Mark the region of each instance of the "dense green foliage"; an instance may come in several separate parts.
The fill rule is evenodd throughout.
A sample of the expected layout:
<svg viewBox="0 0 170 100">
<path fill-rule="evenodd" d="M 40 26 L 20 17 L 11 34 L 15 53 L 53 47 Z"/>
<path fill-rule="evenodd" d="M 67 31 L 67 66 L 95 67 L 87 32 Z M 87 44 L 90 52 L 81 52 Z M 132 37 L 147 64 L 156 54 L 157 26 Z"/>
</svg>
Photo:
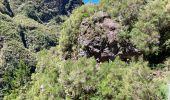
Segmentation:
<svg viewBox="0 0 170 100">
<path fill-rule="evenodd" d="M 77 61 L 73 60 L 63 61 L 59 60 L 59 58 L 55 56 L 52 56 L 54 52 L 49 52 L 44 51 L 38 54 L 42 56 L 39 57 L 38 67 L 35 74 L 32 75 L 32 81 L 25 90 L 24 86 L 20 92 L 20 96 L 12 94 L 5 99 L 9 100 L 17 96 L 17 99 L 28 99 L 26 100 L 32 99 L 45 100 L 49 99 L 49 100 L 54 98 L 59 100 L 62 99 L 90 99 L 95 99 L 93 100 L 99 99 L 103 100 L 104 99 L 117 99 L 115 100 L 131 99 L 133 100 L 138 98 L 139 99 L 161 100 L 166 99 L 167 93 L 166 79 L 163 80 L 159 77 L 154 77 L 151 70 L 146 67 L 148 63 L 142 61 L 137 63 L 135 62 L 128 64 L 117 59 L 114 62 L 99 64 L 96 65 L 96 61 L 92 58 L 88 59 L 82 58 Z M 53 60 L 47 60 L 51 58 Z"/>
<path fill-rule="evenodd" d="M 0 23 L 1 21 L 0 26 L 1 26 L 0 29 L 0 36 L 5 38 L 5 40 L 9 41 L 15 39 L 13 40 L 20 41 L 18 31 L 17 25 L 15 23 L 14 24 L 12 20 L 9 16 L 5 15 L 2 15 L 4 14 L 0 13 Z"/>
<path fill-rule="evenodd" d="M 39 51 L 43 49 L 48 49 L 52 46 L 56 46 L 57 44 L 57 32 L 53 31 L 55 27 L 51 27 L 51 29 L 48 29 L 48 26 L 41 24 L 34 20 L 27 17 L 22 14 L 14 16 L 13 18 L 9 16 L 8 10 L 9 10 L 6 5 L 5 1 L 1 1 L 0 3 L 4 9 L 4 11 L 0 11 L 0 40 L 1 38 L 0 45 L 0 95 L 0 100 L 2 95 L 6 94 L 11 93 L 11 91 L 16 89 L 25 84 L 29 81 L 31 77 L 31 73 L 35 72 L 36 60 L 35 54 L 34 53 Z"/>
<path fill-rule="evenodd" d="M 74 17 L 71 17 L 65 22 L 61 31 L 60 43 L 61 45 L 62 50 L 61 51 L 65 54 L 69 54 L 74 51 L 78 48 L 77 39 L 80 32 L 79 28 L 80 24 L 81 23 L 83 18 L 87 17 L 90 15 L 92 16 L 96 11 L 100 11 L 100 10 L 108 12 L 111 16 L 111 17 L 119 22 L 121 26 L 121 32 L 117 35 L 119 35 L 119 39 L 120 41 L 124 41 L 133 45 L 144 55 L 144 59 L 149 61 L 152 64 L 156 64 L 161 63 L 170 55 L 169 50 L 169 15 L 170 17 L 169 8 L 169 4 L 168 0 L 160 0 L 162 1 L 156 0 L 149 1 L 145 0 L 133 0 L 129 1 L 123 0 L 122 1 L 118 0 L 101 0 L 101 1 L 100 5 L 95 7 L 95 5 L 87 5 L 83 6 L 78 9 L 76 9 L 74 13 L 71 15 Z"/>
<path fill-rule="evenodd" d="M 52 30 L 54 29 L 47 29 L 49 28 L 45 26 L 41 24 L 40 24 L 37 22 L 22 15 L 17 15 L 17 16 L 13 18 L 14 22 L 16 22 L 18 25 L 19 29 L 20 33 L 19 31 L 22 40 L 25 47 L 30 49 L 31 50 L 35 51 L 39 51 L 45 48 L 48 49 L 50 48 L 48 47 L 55 46 L 57 43 L 57 33 L 54 33 L 56 32 Z"/>
<path fill-rule="evenodd" d="M 31 73 L 31 68 L 34 68 L 36 63 L 36 62 L 35 58 L 31 52 L 23 47 L 21 43 L 14 40 L 13 40 L 9 42 L 8 42 L 4 45 L 4 49 L 3 47 L 1 51 L 1 55 L 0 57 L 2 61 L 1 60 L 0 71 L 0 75 L 1 73 L 0 80 L 1 78 L 0 84 L 1 84 L 0 88 L 1 88 L 3 93 L 11 93 L 9 92 L 13 89 L 19 88 L 22 85 L 29 81 L 30 80 L 30 76 L 32 72 Z"/>
<path fill-rule="evenodd" d="M 133 26 L 134 22 L 138 20 L 139 11 L 142 9 L 143 9 L 144 5 L 146 5 L 148 0 L 130 0 L 132 1 L 126 0 L 101 0 L 100 7 L 101 5 L 102 10 L 103 10 L 111 14 L 113 18 L 115 18 L 123 24 L 121 25 L 125 25 L 129 31 Z"/>
<path fill-rule="evenodd" d="M 132 40 L 131 41 L 139 48 L 143 51 L 146 52 L 146 55 L 152 56 L 147 58 L 152 60 L 150 61 L 154 63 L 160 63 L 163 59 L 164 61 L 166 57 L 169 56 L 168 42 L 170 37 L 169 36 L 169 20 L 170 13 L 168 13 L 168 7 L 167 9 L 168 0 L 161 1 L 157 0 L 155 0 L 150 2 L 145 6 L 143 11 L 140 12 L 139 17 L 139 21 L 138 22 L 134 24 L 134 27 L 131 32 L 132 38 Z M 158 58 L 156 59 L 153 58 Z"/>
<path fill-rule="evenodd" d="M 77 38 L 80 32 L 80 29 L 79 28 L 81 23 L 83 19 L 84 18 L 89 17 L 89 16 L 94 14 L 98 9 L 96 5 L 85 5 L 81 7 L 80 8 L 75 10 L 68 20 L 66 20 L 64 24 L 62 26 L 61 34 L 59 42 L 60 46 L 59 44 L 61 51 L 64 53 L 62 54 L 69 55 L 71 54 L 71 51 L 77 51 L 76 49 L 78 48 L 77 43 Z"/>
<path fill-rule="evenodd" d="M 81 100 L 167 100 L 168 90 L 167 84 L 169 83 L 170 67 L 170 0 L 101 0 L 100 4 L 96 5 L 90 4 L 83 5 L 77 8 L 72 12 L 74 8 L 82 4 L 82 0 L 64 0 L 60 2 L 56 0 L 6 0 L 0 0 L 0 99 L 9 100 Z M 108 39 L 110 34 L 107 33 L 116 34 L 115 44 L 118 50 L 114 55 L 115 58 L 107 62 L 101 62 L 93 56 L 87 58 L 78 56 L 82 48 L 85 49 L 84 45 L 79 43 L 79 37 L 84 31 L 90 31 L 86 32 L 94 43 L 102 38 L 104 42 L 109 42 Z M 113 21 L 115 23 L 107 24 L 101 21 L 105 19 L 105 16 L 101 17 L 97 15 L 100 12 L 105 12 L 99 14 L 108 14 L 109 21 Z M 100 46 L 106 44 L 98 43 L 99 52 L 103 52 L 101 47 L 106 47 L 105 51 L 107 52 L 108 48 L 115 49 L 114 47 Z M 115 33 L 111 25 L 119 25 L 119 31 Z M 131 53 L 130 49 L 138 52 L 131 55 L 126 53 Z M 103 25 L 110 25 L 111 29 Z M 82 29 L 81 25 L 88 26 Z M 127 59 L 121 59 L 122 56 Z"/>
</svg>

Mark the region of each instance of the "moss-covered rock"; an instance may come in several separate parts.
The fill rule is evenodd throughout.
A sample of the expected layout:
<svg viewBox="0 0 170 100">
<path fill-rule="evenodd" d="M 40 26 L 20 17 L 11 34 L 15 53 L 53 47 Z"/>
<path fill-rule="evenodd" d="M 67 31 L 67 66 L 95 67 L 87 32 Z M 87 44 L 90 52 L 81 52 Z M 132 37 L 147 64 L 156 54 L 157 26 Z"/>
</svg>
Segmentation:
<svg viewBox="0 0 170 100">
<path fill-rule="evenodd" d="M 63 24 L 68 27 L 69 28 L 65 28 L 65 26 L 63 26 L 63 30 L 61 32 L 60 42 L 60 46 L 62 50 L 64 60 L 65 59 L 72 58 L 76 58 L 80 56 L 93 57 L 91 56 L 95 57 L 98 62 L 113 60 L 116 56 L 120 56 L 121 59 L 127 61 L 125 60 L 130 59 L 135 56 L 137 57 L 141 54 L 139 50 L 131 43 L 123 40 L 120 35 L 123 30 L 123 25 L 122 27 L 120 23 L 113 19 L 111 19 L 111 17 L 108 13 L 100 11 L 95 13 L 94 12 L 90 13 L 94 15 L 91 15 L 87 10 L 84 10 L 88 12 L 84 13 L 88 16 L 82 16 L 79 15 L 80 18 L 77 20 L 82 22 L 81 23 L 77 22 L 77 26 L 74 26 L 76 25 L 70 27 L 69 20 L 73 23 L 77 21 L 73 19 L 75 18 L 71 18 Z M 83 7 L 79 9 L 87 9 Z M 74 31 L 74 27 L 78 27 L 75 29 Z M 89 14 L 91 16 L 89 17 L 88 17 Z M 82 11 L 76 10 L 80 12 Z M 89 5 L 92 6 L 94 5 Z"/>
<path fill-rule="evenodd" d="M 62 55 L 67 55 L 65 56 L 71 57 L 72 55 L 72 51 L 76 51 L 77 54 L 78 42 L 78 38 L 80 31 L 80 25 L 83 19 L 93 15 L 96 12 L 94 11 L 98 11 L 98 7 L 95 5 L 84 5 L 74 11 L 73 12 L 73 13 L 68 20 L 66 20 L 62 27 L 62 29 L 60 33 L 61 34 L 59 39 L 59 43 L 60 53 L 61 51 Z"/>
</svg>

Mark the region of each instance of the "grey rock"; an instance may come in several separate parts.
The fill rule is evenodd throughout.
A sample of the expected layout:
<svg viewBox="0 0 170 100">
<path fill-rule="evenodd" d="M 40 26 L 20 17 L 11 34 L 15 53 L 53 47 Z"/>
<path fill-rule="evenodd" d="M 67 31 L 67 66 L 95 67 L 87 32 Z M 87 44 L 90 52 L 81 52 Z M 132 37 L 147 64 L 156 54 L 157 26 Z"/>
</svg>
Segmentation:
<svg viewBox="0 0 170 100">
<path fill-rule="evenodd" d="M 113 60 L 118 56 L 123 60 L 127 61 L 127 60 L 132 58 L 132 57 L 140 55 L 140 51 L 135 48 L 130 42 L 120 40 L 118 36 L 119 33 L 121 29 L 121 27 L 118 22 L 115 21 L 111 19 L 111 18 L 107 13 L 103 12 L 100 11 L 100 12 L 94 14 L 92 17 L 84 19 L 81 24 L 80 27 L 81 32 L 78 37 L 78 44 L 79 44 L 81 48 L 79 50 L 79 55 L 89 57 L 95 57 L 97 62 L 102 62 L 106 61 Z"/>
<path fill-rule="evenodd" d="M 118 47 L 117 42 L 118 42 L 117 38 L 117 34 L 119 30 L 119 24 L 112 20 L 108 14 L 103 12 L 99 12 L 95 14 L 91 18 L 87 18 L 83 20 L 80 26 L 81 32 L 78 39 L 78 43 L 84 48 L 80 51 L 84 50 L 84 56 L 90 57 L 94 56 L 97 60 L 99 62 L 107 61 L 110 59 L 114 59 L 116 54 L 118 53 Z"/>
</svg>

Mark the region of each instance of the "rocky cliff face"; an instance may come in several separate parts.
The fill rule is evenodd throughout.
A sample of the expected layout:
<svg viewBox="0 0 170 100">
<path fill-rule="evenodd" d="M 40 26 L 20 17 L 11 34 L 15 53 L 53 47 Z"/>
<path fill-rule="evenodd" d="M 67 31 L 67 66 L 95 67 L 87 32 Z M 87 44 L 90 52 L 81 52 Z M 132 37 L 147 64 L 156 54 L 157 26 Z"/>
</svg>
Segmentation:
<svg viewBox="0 0 170 100">
<path fill-rule="evenodd" d="M 44 22 L 48 22 L 48 21 L 56 16 L 61 15 L 69 15 L 72 11 L 75 8 L 83 4 L 82 0 L 23 0 L 25 1 L 21 0 L 11 0 L 10 3 L 12 11 L 13 9 L 14 14 L 20 13 L 24 13 L 30 17 L 36 20 L 38 20 Z"/>
<path fill-rule="evenodd" d="M 37 9 L 38 7 L 38 12 L 42 12 L 40 13 L 42 14 L 40 19 L 43 21 L 47 21 L 54 17 L 54 16 L 61 15 L 68 15 L 75 7 L 79 7 L 78 6 L 83 4 L 81 0 L 44 0 L 38 5 Z"/>
<path fill-rule="evenodd" d="M 74 9 L 79 6 L 83 4 L 82 0 L 1 0 L 0 3 L 0 12 L 7 14 L 12 17 L 18 14 L 24 14 L 31 18 L 40 22 L 47 22 L 51 19 L 59 15 L 69 15 L 72 11 Z"/>
</svg>

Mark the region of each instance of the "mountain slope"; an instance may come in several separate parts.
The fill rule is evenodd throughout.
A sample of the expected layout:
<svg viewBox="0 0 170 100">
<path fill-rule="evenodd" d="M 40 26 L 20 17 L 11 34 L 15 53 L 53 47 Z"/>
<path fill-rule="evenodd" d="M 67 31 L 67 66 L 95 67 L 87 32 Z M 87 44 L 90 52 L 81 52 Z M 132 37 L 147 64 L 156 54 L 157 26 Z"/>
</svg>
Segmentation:
<svg viewBox="0 0 170 100">
<path fill-rule="evenodd" d="M 65 19 L 73 9 L 83 4 L 81 0 L 74 1 L 72 0 L 50 0 L 52 1 L 44 0 L 43 1 L 37 0 L 0 0 L 0 55 L 0 97 L 1 97 L 8 94 L 12 92 L 11 91 L 24 85 L 29 81 L 30 81 L 31 75 L 31 74 L 35 72 L 36 64 L 37 63 L 36 58 L 36 53 L 44 49 L 49 49 L 52 47 L 56 46 L 58 43 L 59 28 Z"/>
<path fill-rule="evenodd" d="M 14 0 L 9 2 L 1 0 L 0 5 L 0 56 L 0 92 L 3 99 L 8 100 L 49 100 L 61 100 L 65 99 L 72 100 L 124 100 L 124 99 L 131 100 L 167 100 L 168 94 L 168 90 L 167 85 L 170 79 L 170 73 L 169 69 L 170 63 L 170 50 L 169 45 L 170 33 L 169 29 L 170 23 L 170 0 L 102 0 L 98 5 L 92 4 L 88 4 L 82 5 L 82 1 L 78 0 Z M 76 7 L 80 5 L 82 7 Z"/>
</svg>

